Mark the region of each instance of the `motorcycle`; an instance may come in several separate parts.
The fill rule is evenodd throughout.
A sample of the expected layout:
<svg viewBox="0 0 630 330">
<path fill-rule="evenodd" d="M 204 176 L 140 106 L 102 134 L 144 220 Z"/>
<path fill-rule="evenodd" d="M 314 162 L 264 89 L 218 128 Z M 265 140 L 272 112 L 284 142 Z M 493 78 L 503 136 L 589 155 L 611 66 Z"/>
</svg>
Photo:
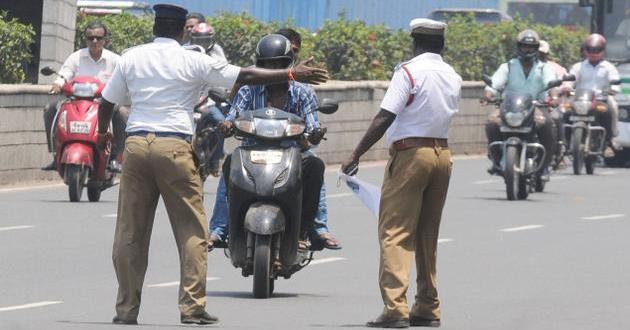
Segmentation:
<svg viewBox="0 0 630 330">
<path fill-rule="evenodd" d="M 278 277 L 289 278 L 296 272 L 308 265 L 313 258 L 313 250 L 319 248 L 302 249 L 297 246 L 301 236 L 301 225 L 302 191 L 301 174 L 302 151 L 300 147 L 285 147 L 281 142 L 301 139 L 305 134 L 305 122 L 301 117 L 272 107 L 268 107 L 242 113 L 234 122 L 235 136 L 240 139 L 245 138 L 256 139 L 256 145 L 237 147 L 232 154 L 228 184 L 229 218 L 228 248 L 231 261 L 234 266 L 242 269 L 242 275 L 246 277 L 253 275 L 253 295 L 257 298 L 268 298 L 273 294 L 274 282 Z M 333 113 L 339 108 L 336 101 L 324 99 L 317 111 L 327 114 Z"/>
<path fill-rule="evenodd" d="M 203 182 L 210 175 L 215 165 L 211 158 L 217 148 L 223 148 L 223 138 L 218 130 L 218 122 L 213 121 L 207 114 L 212 111 L 212 107 L 216 107 L 224 115 L 228 113 L 230 105 L 226 100 L 228 91 L 216 89 L 209 89 L 207 96 L 203 97 L 200 101 L 194 108 L 193 116 L 195 124 L 195 137 L 193 145 L 193 149 L 199 163 L 199 173 Z"/>
<path fill-rule="evenodd" d="M 548 106 L 547 104 L 536 101 L 531 94 L 516 91 L 506 92 L 504 99 L 497 99 L 492 101 L 500 110 L 501 125 L 500 131 L 504 137 L 504 141 L 496 141 L 489 144 L 488 149 L 494 167 L 503 177 L 505 181 L 508 200 L 526 199 L 532 191 L 542 192 L 545 187 L 545 181 L 541 178 L 539 173 L 542 168 L 546 152 L 545 147 L 539 143 L 535 129 L 534 113 L 535 107 Z M 562 80 L 555 80 L 550 82 L 543 91 L 562 85 Z M 492 87 L 492 79 L 485 74 L 482 79 L 488 86 Z"/>
<path fill-rule="evenodd" d="M 597 123 L 596 116 L 597 112 L 603 113 L 609 111 L 607 103 L 608 92 L 585 89 L 577 89 L 569 103 L 570 106 L 569 111 L 568 124 L 565 124 L 565 129 L 570 131 L 570 153 L 572 156 L 573 174 L 580 175 L 585 167 L 587 174 L 592 175 L 595 169 L 595 165 L 602 156 L 605 148 L 606 136 L 606 129 Z M 620 84 L 618 80 L 610 84 Z"/>
<path fill-rule="evenodd" d="M 104 150 L 100 150 L 96 147 L 97 141 L 97 126 L 99 101 L 104 85 L 98 78 L 84 76 L 78 76 L 64 83 L 62 92 L 67 98 L 60 103 L 54 118 L 51 133 L 51 139 L 54 143 L 57 171 L 69 188 L 69 198 L 71 202 L 77 202 L 81 200 L 83 190 L 86 186 L 89 201 L 94 202 L 99 201 L 102 191 L 113 186 L 116 173 L 109 170 L 107 166 L 110 154 L 111 144 Z M 44 75 L 49 76 L 57 73 L 49 67 L 45 67 L 39 71 Z"/>
</svg>

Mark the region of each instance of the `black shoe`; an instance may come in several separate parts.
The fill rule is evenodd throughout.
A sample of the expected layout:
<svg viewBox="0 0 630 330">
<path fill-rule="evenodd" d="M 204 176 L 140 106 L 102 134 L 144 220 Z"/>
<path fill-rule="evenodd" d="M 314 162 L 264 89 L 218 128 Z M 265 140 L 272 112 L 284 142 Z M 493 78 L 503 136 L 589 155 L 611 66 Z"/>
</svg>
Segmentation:
<svg viewBox="0 0 630 330">
<path fill-rule="evenodd" d="M 367 322 L 366 325 L 367 327 L 378 328 L 408 328 L 410 325 L 409 319 L 403 318 L 389 318 L 382 315 L 376 319 L 372 321 Z"/>
<path fill-rule="evenodd" d="M 440 319 L 426 319 L 418 317 L 410 316 L 409 322 L 411 327 L 412 326 L 431 327 L 440 327 L 441 323 Z"/>
<path fill-rule="evenodd" d="M 207 325 L 216 323 L 220 320 L 215 316 L 213 316 L 204 311 L 203 313 L 199 314 L 190 315 L 186 316 L 187 315 L 181 315 L 181 323 L 188 324 L 192 324 Z"/>
<path fill-rule="evenodd" d="M 138 324 L 137 320 L 126 320 L 122 319 L 117 316 L 115 316 L 112 321 L 113 324 L 132 325 L 136 325 Z"/>
<path fill-rule="evenodd" d="M 491 175 L 497 175 L 501 176 L 502 175 L 502 171 L 498 168 L 493 165 L 487 169 L 487 172 Z"/>
<path fill-rule="evenodd" d="M 57 166 L 56 161 L 54 158 L 52 162 L 51 162 L 47 165 L 43 167 L 41 167 L 41 170 L 46 171 L 52 171 L 57 170 Z"/>
</svg>

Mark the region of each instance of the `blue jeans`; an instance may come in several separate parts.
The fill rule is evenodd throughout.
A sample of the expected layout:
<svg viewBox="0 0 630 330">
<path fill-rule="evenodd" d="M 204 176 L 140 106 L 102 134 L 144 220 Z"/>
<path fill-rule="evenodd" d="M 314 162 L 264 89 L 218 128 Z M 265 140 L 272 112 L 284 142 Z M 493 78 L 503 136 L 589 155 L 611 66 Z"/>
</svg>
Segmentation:
<svg viewBox="0 0 630 330">
<path fill-rule="evenodd" d="M 221 175 L 217 188 L 216 197 L 212 215 L 210 220 L 209 229 L 209 233 L 217 235 L 223 240 L 226 238 L 228 229 L 228 200 L 226 183 L 223 175 Z M 314 230 L 316 234 L 320 234 L 329 232 L 327 225 L 328 218 L 325 183 L 323 184 L 320 193 L 320 200 L 317 213 L 314 220 Z"/>
</svg>

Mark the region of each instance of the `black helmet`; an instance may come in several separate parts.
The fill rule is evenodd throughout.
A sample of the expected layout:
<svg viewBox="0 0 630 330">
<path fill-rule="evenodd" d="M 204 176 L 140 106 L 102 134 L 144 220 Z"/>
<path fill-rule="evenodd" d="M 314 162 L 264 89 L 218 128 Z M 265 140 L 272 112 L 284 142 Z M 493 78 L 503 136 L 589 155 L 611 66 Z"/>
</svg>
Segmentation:
<svg viewBox="0 0 630 330">
<path fill-rule="evenodd" d="M 191 30 L 190 35 L 190 44 L 198 45 L 204 48 L 206 52 L 210 51 L 214 47 L 215 41 L 214 34 L 215 34 L 214 30 L 212 26 L 206 23 L 199 23 Z"/>
<path fill-rule="evenodd" d="M 528 29 L 519 33 L 517 37 L 517 53 L 520 58 L 526 60 L 530 60 L 536 57 L 538 52 L 538 49 L 540 45 L 540 38 L 537 32 L 530 29 Z M 524 51 L 521 46 L 530 46 L 535 50 L 531 51 Z"/>
<path fill-rule="evenodd" d="M 284 36 L 277 34 L 269 34 L 260 39 L 256 47 L 255 53 L 256 57 L 255 65 L 259 66 L 266 61 L 273 60 L 285 60 L 287 69 L 293 62 L 293 55 L 290 41 Z"/>
</svg>

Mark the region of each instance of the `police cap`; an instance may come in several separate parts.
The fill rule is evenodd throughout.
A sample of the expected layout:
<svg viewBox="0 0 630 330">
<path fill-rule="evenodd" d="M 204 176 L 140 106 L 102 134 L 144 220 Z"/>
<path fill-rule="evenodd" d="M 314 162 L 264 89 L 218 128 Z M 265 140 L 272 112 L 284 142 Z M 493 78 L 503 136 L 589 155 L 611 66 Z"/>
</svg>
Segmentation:
<svg viewBox="0 0 630 330">
<path fill-rule="evenodd" d="M 415 18 L 409 24 L 410 26 L 411 34 L 438 35 L 443 36 L 447 25 L 446 23 L 426 18 Z"/>
<path fill-rule="evenodd" d="M 185 21 L 188 11 L 184 8 L 175 5 L 167 4 L 157 4 L 152 7 L 155 13 L 155 19 L 162 19 L 160 18 L 179 20 Z"/>
</svg>

